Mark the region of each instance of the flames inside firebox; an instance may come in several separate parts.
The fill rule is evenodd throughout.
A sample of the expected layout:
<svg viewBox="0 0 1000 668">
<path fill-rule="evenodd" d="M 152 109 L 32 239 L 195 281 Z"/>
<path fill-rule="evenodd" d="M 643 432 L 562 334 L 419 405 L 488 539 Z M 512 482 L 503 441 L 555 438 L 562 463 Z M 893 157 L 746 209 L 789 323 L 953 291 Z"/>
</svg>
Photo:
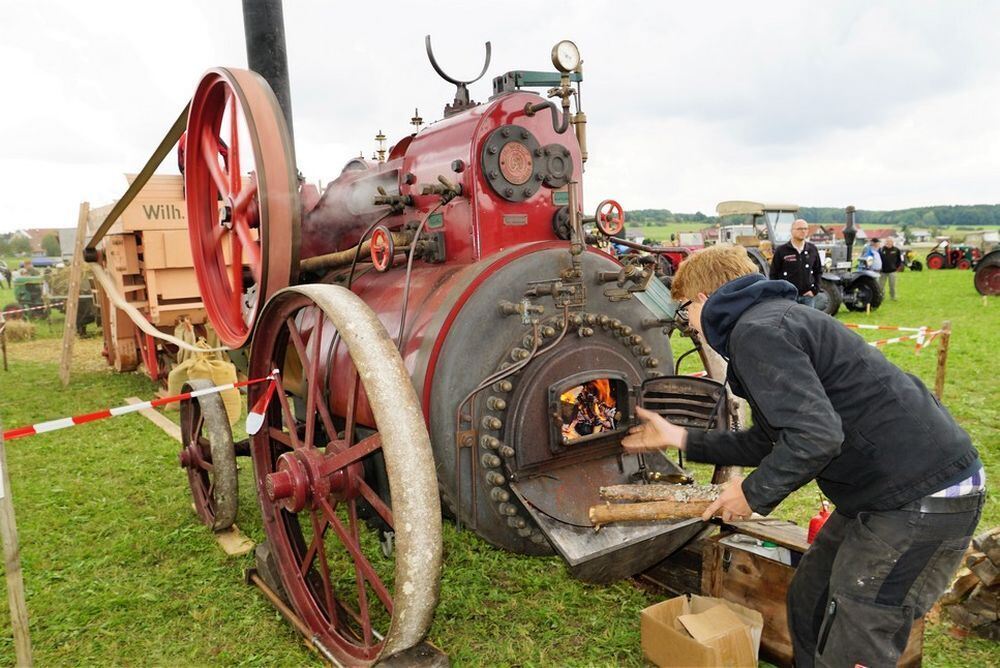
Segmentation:
<svg viewBox="0 0 1000 668">
<path fill-rule="evenodd" d="M 583 438 L 617 430 L 621 421 L 622 417 L 615 394 L 612 390 L 612 383 L 609 379 L 597 378 L 574 386 L 560 393 L 559 405 L 561 414 L 561 432 L 563 444 L 568 444 Z"/>
</svg>

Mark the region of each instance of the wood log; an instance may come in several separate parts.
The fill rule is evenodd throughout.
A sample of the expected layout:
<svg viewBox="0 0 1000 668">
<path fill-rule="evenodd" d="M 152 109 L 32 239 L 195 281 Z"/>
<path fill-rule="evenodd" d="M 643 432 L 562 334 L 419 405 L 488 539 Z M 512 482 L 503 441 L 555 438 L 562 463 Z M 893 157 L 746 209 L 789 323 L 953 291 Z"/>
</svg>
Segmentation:
<svg viewBox="0 0 1000 668">
<path fill-rule="evenodd" d="M 981 533 L 973 538 L 972 543 L 973 547 L 978 551 L 983 553 L 987 552 L 990 546 L 1000 544 L 1000 525 Z"/>
<path fill-rule="evenodd" d="M 979 584 L 966 601 L 965 600 L 961 605 L 966 611 L 988 620 L 995 623 L 999 617 L 995 599 L 994 601 L 989 600 L 988 592 L 984 597 L 982 590 L 984 588 Z"/>
<path fill-rule="evenodd" d="M 972 564 L 968 558 L 966 563 L 969 568 L 987 588 L 996 584 L 1000 583 L 1000 569 L 988 558 L 984 555 L 979 555 L 978 558 L 972 559 Z"/>
<path fill-rule="evenodd" d="M 624 484 L 600 487 L 600 497 L 606 500 L 638 502 L 703 500 L 714 501 L 721 493 L 721 485 L 700 485 L 702 486 L 671 484 Z"/>
<path fill-rule="evenodd" d="M 951 586 L 939 600 L 942 605 L 954 605 L 959 603 L 965 599 L 969 594 L 979 583 L 978 577 L 967 568 L 962 568 Z"/>
<path fill-rule="evenodd" d="M 1000 640 L 1000 624 L 994 623 L 988 618 L 978 615 L 967 610 L 962 606 L 954 606 L 947 608 L 947 613 L 952 622 L 957 625 L 972 632 L 973 634 L 994 640 Z"/>
<path fill-rule="evenodd" d="M 700 517 L 711 504 L 712 500 L 695 500 L 687 502 L 671 501 L 655 501 L 639 503 L 608 504 L 592 506 L 589 510 L 589 517 L 594 527 L 614 522 L 631 521 L 644 521 L 670 519 L 683 519 Z"/>
<path fill-rule="evenodd" d="M 986 603 L 1000 612 L 1000 585 L 989 587 L 980 584 L 973 592 L 970 597 Z"/>
<path fill-rule="evenodd" d="M 986 555 L 994 565 L 1000 567 L 1000 527 L 995 527 L 983 533 L 974 538 L 972 543 L 975 548 Z"/>
</svg>

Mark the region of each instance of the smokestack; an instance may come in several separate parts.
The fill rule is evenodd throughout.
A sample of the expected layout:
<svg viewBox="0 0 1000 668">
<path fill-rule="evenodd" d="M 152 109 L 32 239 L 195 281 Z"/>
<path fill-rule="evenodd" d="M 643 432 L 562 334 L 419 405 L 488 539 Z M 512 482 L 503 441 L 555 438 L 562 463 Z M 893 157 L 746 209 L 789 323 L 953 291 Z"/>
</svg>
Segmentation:
<svg viewBox="0 0 1000 668">
<path fill-rule="evenodd" d="M 293 155 L 294 153 L 294 140 L 286 48 L 284 32 L 282 0 L 242 0 L 248 67 L 266 80 L 272 89 L 282 110 L 290 136 L 293 140 Z"/>
<path fill-rule="evenodd" d="M 850 263 L 852 259 L 852 252 L 857 233 L 855 225 L 855 214 L 856 208 L 852 205 L 846 206 L 846 213 L 845 226 L 843 231 L 847 250 L 846 260 Z"/>
</svg>

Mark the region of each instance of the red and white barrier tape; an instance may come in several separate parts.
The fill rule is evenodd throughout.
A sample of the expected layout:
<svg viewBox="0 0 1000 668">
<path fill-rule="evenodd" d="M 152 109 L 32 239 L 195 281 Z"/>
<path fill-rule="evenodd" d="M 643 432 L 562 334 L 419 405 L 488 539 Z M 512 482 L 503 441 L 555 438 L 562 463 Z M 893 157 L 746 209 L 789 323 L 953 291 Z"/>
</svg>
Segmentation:
<svg viewBox="0 0 1000 668">
<path fill-rule="evenodd" d="M 8 316 L 16 314 L 34 311 L 50 309 L 66 303 L 63 301 L 59 301 L 44 305 L 32 307 L 27 307 L 14 310 L 6 310 L 0 313 L 0 320 L 2 320 Z"/>
<path fill-rule="evenodd" d="M 914 340 L 916 341 L 915 352 L 918 352 L 931 343 L 943 330 L 937 330 L 931 331 L 922 330 L 918 334 L 879 340 L 867 343 L 871 346 L 878 347 L 890 344 Z"/>
<path fill-rule="evenodd" d="M 139 403 L 120 406 L 82 415 L 58 419 L 12 429 L 3 432 L 3 439 L 8 440 L 48 432 L 107 418 L 118 416 L 206 395 L 255 384 L 275 380 L 277 376 L 273 373 L 266 377 L 221 385 Z M 269 400 L 273 392 L 274 382 L 264 395 Z M 262 412 L 266 409 L 267 402 L 263 402 Z M 262 402 L 258 400 L 255 411 Z M 264 421 L 261 416 L 260 425 Z"/>
<path fill-rule="evenodd" d="M 926 330 L 927 326 L 921 327 L 907 327 L 895 326 L 875 325 L 848 323 L 842 323 L 845 327 L 853 329 L 883 330 L 894 331 L 901 331 L 920 332 Z"/>
</svg>

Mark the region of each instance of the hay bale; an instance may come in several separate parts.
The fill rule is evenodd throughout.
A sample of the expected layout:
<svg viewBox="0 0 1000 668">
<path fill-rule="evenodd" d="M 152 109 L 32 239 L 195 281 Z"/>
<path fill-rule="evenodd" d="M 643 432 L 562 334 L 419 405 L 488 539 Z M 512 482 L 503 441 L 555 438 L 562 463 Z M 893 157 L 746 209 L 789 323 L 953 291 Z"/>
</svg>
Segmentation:
<svg viewBox="0 0 1000 668">
<path fill-rule="evenodd" d="M 8 342 L 13 342 L 28 341 L 34 339 L 36 327 L 33 323 L 22 320 L 12 320 L 6 320 L 5 326 L 6 338 Z"/>
</svg>

